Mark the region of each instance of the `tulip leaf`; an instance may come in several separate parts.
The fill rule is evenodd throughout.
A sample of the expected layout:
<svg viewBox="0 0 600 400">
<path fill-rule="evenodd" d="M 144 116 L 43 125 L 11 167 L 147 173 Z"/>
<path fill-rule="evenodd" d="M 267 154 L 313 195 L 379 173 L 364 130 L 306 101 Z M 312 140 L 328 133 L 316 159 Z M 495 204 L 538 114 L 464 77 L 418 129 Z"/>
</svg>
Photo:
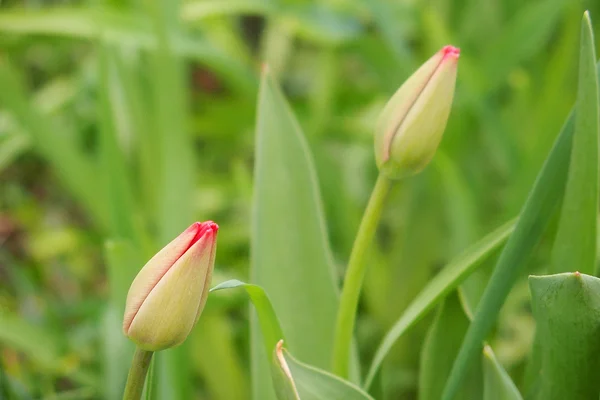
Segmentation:
<svg viewBox="0 0 600 400">
<path fill-rule="evenodd" d="M 280 341 L 277 345 L 274 351 L 273 364 L 273 378 L 277 394 L 278 400 L 374 400 L 371 396 L 355 385 L 330 373 L 301 362 L 294 358 L 286 349 L 282 347 L 284 341 Z"/>
<path fill-rule="evenodd" d="M 246 283 L 236 280 L 229 280 L 211 288 L 211 292 L 227 289 L 243 288 L 252 302 L 256 311 L 258 321 L 264 338 L 263 343 L 265 351 L 273 353 L 274 357 L 270 371 L 276 395 L 279 400 L 323 400 L 334 399 L 344 400 L 373 399 L 355 385 L 318 368 L 302 363 L 290 355 L 288 351 L 281 348 L 283 341 L 283 333 L 273 306 L 267 294 L 260 286 Z M 291 371 L 291 377 L 287 372 Z"/>
<path fill-rule="evenodd" d="M 298 357 L 321 369 L 329 366 L 333 344 L 335 318 L 338 304 L 338 293 L 335 280 L 335 273 L 324 222 L 323 211 L 314 163 L 304 136 L 284 97 L 267 68 L 265 66 L 259 95 L 256 130 L 255 183 L 252 216 L 251 243 L 251 280 L 262 287 L 269 293 L 283 329 L 287 332 L 287 345 Z M 253 384 L 253 399 L 267 400 L 274 397 L 271 382 L 267 356 L 260 347 L 260 332 L 254 320 L 251 325 Z"/>
<path fill-rule="evenodd" d="M 495 321 L 505 299 L 533 251 L 561 200 L 565 187 L 568 172 L 565 167 L 569 163 L 573 133 L 575 124 L 573 113 L 570 114 L 560 133 L 521 211 L 517 225 L 507 244 L 503 250 L 477 309 L 447 383 L 442 400 L 448 400 L 453 399 L 466 373 L 468 367 L 480 353 L 484 341 Z M 600 65 L 597 65 L 596 73 L 600 75 Z"/>
<path fill-rule="evenodd" d="M 272 304 L 268 296 L 263 288 L 257 285 L 250 284 L 237 280 L 228 280 L 212 288 L 210 291 L 211 292 L 227 289 L 240 288 L 244 288 L 246 292 L 253 304 L 256 311 L 259 326 L 262 333 L 264 349 L 268 353 L 272 352 L 278 342 L 284 338 L 280 324 Z"/>
<path fill-rule="evenodd" d="M 569 170 L 559 225 L 554 245 L 550 273 L 566 272 L 575 268 L 583 273 L 594 274 L 597 256 L 596 251 L 599 167 L 598 162 L 599 108 L 598 80 L 595 71 L 595 55 L 593 33 L 589 15 L 586 11 L 582 24 L 579 67 L 579 81 L 576 105 L 575 124 Z"/>
<path fill-rule="evenodd" d="M 424 317 L 428 312 L 465 279 L 491 254 L 501 246 L 513 231 L 516 222 L 513 220 L 506 223 L 476 243 L 452 261 L 434 278 L 428 284 L 411 303 L 402 315 L 388 332 L 377 349 L 365 382 L 364 387 L 369 388 L 375 376 L 385 357 L 398 339 L 402 335 Z"/>
<path fill-rule="evenodd" d="M 429 330 L 421 351 L 419 382 L 419 392 L 418 399 L 423 400 L 438 400 L 441 395 L 445 381 L 451 370 L 453 361 L 460 348 L 464 335 L 468 328 L 470 321 L 463 309 L 457 292 L 453 292 L 441 303 L 435 319 Z M 468 382 L 462 385 L 459 398 L 464 399 L 480 399 L 482 394 L 482 377 L 480 365 L 474 365 L 469 374 Z"/>
<path fill-rule="evenodd" d="M 540 341 L 541 371 L 537 399 L 550 400 L 568 399 L 573 400 L 596 399 L 600 391 L 600 381 L 597 376 L 600 366 L 600 342 L 597 337 L 600 330 L 600 279 L 577 272 L 543 276 L 530 276 L 529 283 L 532 300 L 532 311 L 537 324 L 538 337 Z"/>
<path fill-rule="evenodd" d="M 522 400 L 522 396 L 508 374 L 496 358 L 490 346 L 486 345 L 483 351 L 484 390 L 483 396 L 483 400 Z"/>
</svg>

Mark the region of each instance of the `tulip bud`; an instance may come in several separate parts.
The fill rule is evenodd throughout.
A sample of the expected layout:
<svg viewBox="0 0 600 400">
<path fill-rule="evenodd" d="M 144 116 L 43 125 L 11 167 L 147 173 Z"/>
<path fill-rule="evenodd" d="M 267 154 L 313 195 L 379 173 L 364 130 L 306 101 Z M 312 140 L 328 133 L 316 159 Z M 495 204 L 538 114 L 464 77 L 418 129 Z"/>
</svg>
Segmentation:
<svg viewBox="0 0 600 400">
<path fill-rule="evenodd" d="M 193 224 L 148 261 L 135 278 L 128 293 L 123 324 L 124 333 L 142 349 L 150 351 L 157 351 L 181 344 L 186 338 L 197 321 L 204 307 L 207 297 L 214 264 L 218 225 L 211 221 Z"/>
<path fill-rule="evenodd" d="M 458 61 L 460 50 L 452 46 L 445 46 L 420 67 L 397 91 L 386 105 L 379 118 L 375 139 L 375 151 L 377 167 L 390 178 L 400 178 L 420 172 L 431 160 L 441 140 L 448 119 L 454 92 Z"/>
</svg>

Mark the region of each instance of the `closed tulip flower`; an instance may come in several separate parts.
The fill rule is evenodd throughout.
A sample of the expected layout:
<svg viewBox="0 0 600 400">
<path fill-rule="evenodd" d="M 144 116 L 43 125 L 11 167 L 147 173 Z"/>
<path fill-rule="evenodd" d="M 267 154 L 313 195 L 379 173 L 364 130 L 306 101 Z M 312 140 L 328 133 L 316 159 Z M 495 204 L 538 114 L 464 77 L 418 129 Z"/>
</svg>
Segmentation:
<svg viewBox="0 0 600 400">
<path fill-rule="evenodd" d="M 375 139 L 375 153 L 378 167 L 388 178 L 400 178 L 420 172 L 430 161 L 434 155 L 440 142 L 445 129 L 454 95 L 457 67 L 460 50 L 452 46 L 446 46 L 424 63 L 397 91 L 386 105 L 379 119 Z"/>
<path fill-rule="evenodd" d="M 208 295 L 215 257 L 218 225 L 211 221 L 192 225 L 150 259 L 135 278 L 128 293 L 123 324 L 124 333 L 142 349 L 148 351 L 156 351 L 179 345 L 184 341 L 197 321 L 204 307 Z"/>
</svg>

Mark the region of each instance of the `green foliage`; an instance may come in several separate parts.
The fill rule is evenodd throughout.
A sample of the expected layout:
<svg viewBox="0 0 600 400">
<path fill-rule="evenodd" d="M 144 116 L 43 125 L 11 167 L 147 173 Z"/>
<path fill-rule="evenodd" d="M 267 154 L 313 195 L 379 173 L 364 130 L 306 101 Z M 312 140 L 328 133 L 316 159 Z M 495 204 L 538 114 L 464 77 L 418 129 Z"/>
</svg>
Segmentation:
<svg viewBox="0 0 600 400">
<path fill-rule="evenodd" d="M 492 347 L 485 345 L 483 352 L 484 389 L 483 398 L 485 400 L 522 400 L 522 397 L 515 385 L 495 356 L 491 348 Z"/>
<path fill-rule="evenodd" d="M 274 373 L 274 377 L 280 377 L 288 382 L 288 391 L 281 396 L 282 391 L 278 391 L 278 400 L 285 400 L 291 399 L 314 400 L 373 400 L 373 398 L 357 386 L 332 374 L 301 362 L 296 359 L 284 348 L 278 350 L 275 356 L 274 363 L 278 373 Z M 288 369 L 290 375 L 286 374 Z M 277 381 L 274 386 L 277 388 Z"/>
<path fill-rule="evenodd" d="M 170 1 L 32 2 L 5 0 L 0 8 L 0 397 L 23 399 L 119 399 L 133 348 L 121 333 L 122 309 L 131 279 L 148 258 L 194 220 L 216 220 L 220 226 L 215 283 L 237 277 L 251 284 L 227 283 L 227 287 L 243 286 L 262 313 L 271 314 L 265 327 L 239 290 L 210 295 L 203 317 L 184 346 L 154 357 L 145 399 L 207 399 L 222 400 L 274 398 L 269 357 L 285 331 L 288 350 L 281 351 L 302 398 L 334 398 L 331 389 L 347 398 L 370 398 L 359 387 L 359 366 L 367 371 L 362 387 L 378 399 L 438 398 L 461 341 L 463 346 L 450 378 L 450 389 L 481 390 L 481 382 L 460 382 L 469 365 L 483 363 L 483 399 L 519 399 L 519 392 L 536 397 L 536 389 L 561 394 L 570 384 L 597 399 L 596 381 L 586 375 L 596 366 L 592 338 L 595 278 L 557 275 L 531 278 L 531 287 L 550 281 L 557 297 L 547 300 L 539 290 L 532 300 L 539 333 L 534 347 L 529 299 L 521 299 L 527 273 L 595 272 L 598 192 L 598 95 L 593 36 L 589 16 L 579 25 L 585 6 L 597 20 L 600 6 L 596 1 L 537 0 L 327 1 L 204 0 Z M 361 216 L 375 181 L 372 138 L 377 114 L 393 92 L 428 57 L 447 43 L 461 48 L 456 95 L 445 136 L 431 166 L 389 193 L 372 248 L 366 254 L 367 268 L 354 331 L 356 354 L 351 384 L 330 375 L 338 292 Z M 561 375 L 560 364 L 580 366 L 581 372 Z M 568 324 L 576 317 L 586 329 L 574 333 Z M 474 320 L 469 323 L 460 306 L 474 309 Z M 544 380 L 539 368 L 557 375 L 554 381 Z M 259 86 L 261 64 L 270 66 Z M 529 378 L 522 378 L 529 357 Z M 547 356 L 556 347 L 560 359 Z"/>
<path fill-rule="evenodd" d="M 573 117 L 569 117 L 549 156 L 521 212 L 514 232 L 511 236 L 499 259 L 474 316 L 474 320 L 467 333 L 444 392 L 444 400 L 453 398 L 465 374 L 493 325 L 504 301 L 519 275 L 520 269 L 531 255 L 534 247 L 540 239 L 553 213 L 557 207 L 567 179 L 567 172 L 564 168 L 570 158 L 571 144 L 574 128 Z M 587 79 L 586 75 L 580 79 Z M 592 150 L 597 153 L 597 148 Z"/>
<path fill-rule="evenodd" d="M 599 163 L 598 154 L 600 125 L 599 118 L 600 109 L 598 80 L 595 65 L 596 59 L 593 34 L 589 13 L 586 13 L 582 22 L 579 67 L 578 93 L 576 104 L 574 134 L 567 181 L 559 226 L 554 245 L 551 273 L 565 272 L 574 268 L 584 273 L 593 274 L 596 270 L 597 250 L 597 227 L 599 171 Z"/>
<path fill-rule="evenodd" d="M 283 328 L 288 333 L 286 345 L 300 357 L 310 363 L 323 368 L 328 367 L 330 362 L 337 297 L 334 268 L 326 235 L 319 189 L 312 159 L 299 127 L 269 72 L 265 66 L 258 103 L 256 146 L 255 181 L 252 228 L 251 267 L 250 274 L 252 281 L 265 288 L 271 297 Z M 262 357 L 252 360 L 255 371 L 253 391 L 255 398 L 268 399 L 272 393 L 266 354 Z M 260 334 L 258 326 L 252 325 L 252 340 L 253 352 L 264 355 L 259 348 Z M 304 290 L 310 287 L 309 296 Z"/>
<path fill-rule="evenodd" d="M 569 398 L 574 400 L 595 398 L 600 391 L 600 383 L 595 377 L 600 365 L 600 347 L 597 337 L 600 326 L 600 279 L 576 272 L 544 276 L 533 276 L 529 277 L 533 312 L 539 332 L 541 359 L 541 381 L 537 389 L 537 398 L 551 400 Z"/>
<path fill-rule="evenodd" d="M 440 306 L 435 319 L 430 328 L 422 349 L 421 358 L 421 368 L 419 376 L 419 399 L 426 400 L 436 400 L 441 397 L 445 382 L 450 372 L 453 363 L 470 322 L 462 308 L 457 292 L 450 293 Z M 475 364 L 471 368 L 468 378 L 459 392 L 458 397 L 466 399 L 483 398 L 481 365 Z"/>
<path fill-rule="evenodd" d="M 419 320 L 439 302 L 454 289 L 471 273 L 496 249 L 503 244 L 513 231 L 515 222 L 510 221 L 485 237 L 479 242 L 475 244 L 448 265 L 433 279 L 429 283 L 407 308 L 402 315 L 386 335 L 376 352 L 365 382 L 366 388 L 370 386 L 383 360 L 399 337 Z"/>
</svg>

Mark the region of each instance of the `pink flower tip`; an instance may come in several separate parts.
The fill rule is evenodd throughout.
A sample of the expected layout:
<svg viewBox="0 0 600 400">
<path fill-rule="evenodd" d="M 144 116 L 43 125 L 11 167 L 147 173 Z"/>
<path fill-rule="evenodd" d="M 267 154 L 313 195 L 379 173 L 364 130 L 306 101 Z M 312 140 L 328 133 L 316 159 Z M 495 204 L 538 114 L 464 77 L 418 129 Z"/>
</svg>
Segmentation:
<svg viewBox="0 0 600 400">
<path fill-rule="evenodd" d="M 456 47 L 449 45 L 448 45 L 442 48 L 443 59 L 445 59 L 451 57 L 457 60 L 460 55 L 460 49 Z"/>
<path fill-rule="evenodd" d="M 204 222 L 196 222 L 192 225 L 192 229 L 196 231 L 194 237 L 190 243 L 189 247 L 190 247 L 199 240 L 206 235 L 214 236 L 218 231 L 219 227 L 215 222 L 211 221 Z"/>
</svg>

